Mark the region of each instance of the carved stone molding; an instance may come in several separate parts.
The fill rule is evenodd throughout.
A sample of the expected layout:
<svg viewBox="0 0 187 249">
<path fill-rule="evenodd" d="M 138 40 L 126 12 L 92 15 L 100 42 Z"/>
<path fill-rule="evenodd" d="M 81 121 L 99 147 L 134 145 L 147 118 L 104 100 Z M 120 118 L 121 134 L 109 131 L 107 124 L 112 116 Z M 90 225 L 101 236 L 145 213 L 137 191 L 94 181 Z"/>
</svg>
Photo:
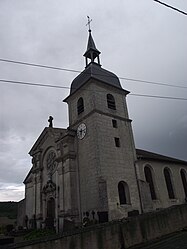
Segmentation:
<svg viewBox="0 0 187 249">
<path fill-rule="evenodd" d="M 53 183 L 51 179 L 47 181 L 46 185 L 44 185 L 43 189 L 43 193 L 46 194 L 54 192 L 56 189 L 56 185 L 54 182 Z"/>
</svg>

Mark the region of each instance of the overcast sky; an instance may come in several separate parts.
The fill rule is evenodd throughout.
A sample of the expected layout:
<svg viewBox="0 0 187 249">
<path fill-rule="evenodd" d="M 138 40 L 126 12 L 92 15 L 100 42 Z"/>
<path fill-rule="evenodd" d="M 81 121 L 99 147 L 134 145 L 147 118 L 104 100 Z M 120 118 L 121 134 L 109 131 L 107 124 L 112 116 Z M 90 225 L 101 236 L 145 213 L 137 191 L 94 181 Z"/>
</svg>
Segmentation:
<svg viewBox="0 0 187 249">
<path fill-rule="evenodd" d="M 121 80 L 122 87 L 134 94 L 141 94 L 187 98 L 187 20 L 187 16 L 165 7 L 151 0 L 98 0 L 90 1 L 82 0 L 76 1 L 52 0 L 0 0 L 0 58 L 54 66 L 82 71 L 85 67 L 83 55 L 86 49 L 88 34 L 86 24 L 88 14 L 92 19 L 92 33 L 97 47 L 101 52 L 101 63 L 103 67 L 122 77 L 152 81 L 186 87 L 184 88 L 155 85 L 126 80 Z M 67 105 L 61 101 L 69 94 L 69 89 L 57 89 L 19 85 L 0 82 L 0 201 L 11 200 L 18 201 L 24 197 L 24 187 L 22 183 L 31 166 L 31 158 L 27 154 L 37 138 L 48 123 L 48 116 L 52 115 L 54 119 L 54 126 L 64 128 L 68 127 L 68 120 Z M 129 95 L 127 99 L 130 117 L 133 121 L 133 128 L 136 147 L 180 159 L 187 160 L 187 101 L 140 97 Z M 77 73 L 39 68 L 0 62 L 0 79 L 57 85 L 69 87 Z M 187 2 L 183 0 L 165 0 L 165 2 L 187 12 Z"/>
</svg>

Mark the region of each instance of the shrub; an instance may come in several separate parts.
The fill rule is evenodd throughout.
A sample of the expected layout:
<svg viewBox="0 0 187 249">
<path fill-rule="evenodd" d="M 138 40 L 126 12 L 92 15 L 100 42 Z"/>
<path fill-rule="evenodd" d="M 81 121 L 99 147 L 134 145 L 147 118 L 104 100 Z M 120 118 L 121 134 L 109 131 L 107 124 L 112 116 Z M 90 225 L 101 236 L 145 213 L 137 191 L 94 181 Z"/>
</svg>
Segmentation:
<svg viewBox="0 0 187 249">
<path fill-rule="evenodd" d="M 54 235 L 56 234 L 54 230 L 50 229 L 52 230 L 48 229 L 37 229 L 39 230 L 34 230 L 27 234 L 24 238 L 24 240 L 33 240 L 41 238 L 49 237 Z"/>
</svg>

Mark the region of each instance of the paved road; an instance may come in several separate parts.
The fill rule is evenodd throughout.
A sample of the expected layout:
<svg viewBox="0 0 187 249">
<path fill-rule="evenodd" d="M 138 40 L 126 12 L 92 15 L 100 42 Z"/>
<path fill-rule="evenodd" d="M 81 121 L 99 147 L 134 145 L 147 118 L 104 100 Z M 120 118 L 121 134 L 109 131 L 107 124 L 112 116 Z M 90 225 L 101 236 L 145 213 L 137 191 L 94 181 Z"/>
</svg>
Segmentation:
<svg viewBox="0 0 187 249">
<path fill-rule="evenodd" d="M 181 232 L 173 234 L 171 237 L 164 238 L 156 242 L 145 246 L 139 247 L 136 248 L 139 249 L 187 249 L 187 231 L 181 231 Z"/>
</svg>

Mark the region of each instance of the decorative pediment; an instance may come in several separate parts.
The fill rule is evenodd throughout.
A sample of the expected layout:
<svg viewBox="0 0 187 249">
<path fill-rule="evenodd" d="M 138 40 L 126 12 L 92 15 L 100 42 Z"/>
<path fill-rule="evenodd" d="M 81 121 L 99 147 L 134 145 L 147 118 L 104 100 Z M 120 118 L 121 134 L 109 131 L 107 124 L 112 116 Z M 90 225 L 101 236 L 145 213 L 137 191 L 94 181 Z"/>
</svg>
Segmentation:
<svg viewBox="0 0 187 249">
<path fill-rule="evenodd" d="M 66 129 L 61 128 L 45 127 L 44 129 L 34 144 L 29 153 L 32 156 L 36 154 L 36 153 L 40 151 L 41 147 L 44 143 L 49 137 L 54 139 L 54 143 L 58 138 L 58 137 L 62 135 L 62 134 L 66 132 Z"/>
<path fill-rule="evenodd" d="M 44 185 L 43 190 L 44 195 L 45 194 L 53 192 L 56 190 L 56 185 L 54 182 L 53 183 L 51 179 L 47 181 L 46 185 Z"/>
</svg>

